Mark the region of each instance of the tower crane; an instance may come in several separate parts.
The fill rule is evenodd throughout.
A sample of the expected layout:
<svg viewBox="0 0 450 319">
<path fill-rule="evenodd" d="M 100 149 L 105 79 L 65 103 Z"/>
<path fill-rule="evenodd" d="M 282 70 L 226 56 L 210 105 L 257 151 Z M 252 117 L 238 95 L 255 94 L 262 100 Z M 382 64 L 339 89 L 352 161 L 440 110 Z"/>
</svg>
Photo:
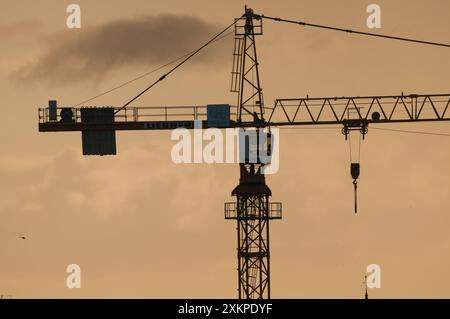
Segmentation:
<svg viewBox="0 0 450 319">
<path fill-rule="evenodd" d="M 263 19 L 368 36 L 374 36 L 444 47 L 450 47 L 446 44 L 376 34 L 326 26 L 256 14 L 252 9 L 245 7 L 245 13 L 213 38 L 198 49 L 189 54 L 171 69 L 121 107 L 58 107 L 56 101 L 50 100 L 48 107 L 39 109 L 39 132 L 81 132 L 83 155 L 116 155 L 116 131 L 131 130 L 171 130 L 177 128 L 236 128 L 266 132 L 267 140 L 257 142 L 257 150 L 264 142 L 266 149 L 271 149 L 270 128 L 279 127 L 339 125 L 346 140 L 353 131 L 364 139 L 370 126 L 376 124 L 450 121 L 450 94 L 420 94 L 375 96 L 278 98 L 272 107 L 265 106 L 259 73 L 259 65 L 256 47 L 256 37 L 263 34 Z M 269 221 L 282 218 L 282 204 L 277 202 L 270 202 L 271 190 L 267 185 L 263 170 L 267 162 L 262 161 L 258 150 L 256 160 L 252 161 L 246 156 L 240 164 L 240 181 L 231 193 L 237 199 L 224 205 L 225 219 L 235 220 L 237 224 L 238 297 L 244 299 L 270 298 L 270 266 Z M 217 39 L 233 26 L 235 41 L 234 47 L 231 91 L 237 93 L 238 101 L 235 107 L 228 105 L 211 105 L 144 107 L 130 105 L 138 98 L 167 77 L 201 50 Z M 355 191 L 355 212 L 357 211 L 356 200 L 356 191 L 360 168 L 359 162 L 352 162 L 350 169 Z"/>
</svg>

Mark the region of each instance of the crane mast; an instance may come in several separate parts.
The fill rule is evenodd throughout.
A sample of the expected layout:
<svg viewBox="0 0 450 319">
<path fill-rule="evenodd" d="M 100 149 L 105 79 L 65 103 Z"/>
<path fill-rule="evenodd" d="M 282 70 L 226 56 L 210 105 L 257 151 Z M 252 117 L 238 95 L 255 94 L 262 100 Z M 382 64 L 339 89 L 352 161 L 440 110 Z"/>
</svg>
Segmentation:
<svg viewBox="0 0 450 319">
<path fill-rule="evenodd" d="M 237 226 L 238 296 L 241 299 L 257 299 L 270 298 L 270 261 L 269 224 L 271 219 L 281 219 L 282 209 L 281 203 L 270 203 L 269 198 L 272 194 L 270 188 L 267 186 L 265 176 L 262 170 L 265 164 L 261 161 L 258 153 L 255 161 L 251 162 L 246 158 L 240 165 L 240 178 L 239 183 L 232 192 L 232 196 L 236 196 L 236 202 L 225 203 L 225 218 L 236 220 Z M 244 118 L 254 122 L 257 138 L 264 129 L 258 126 L 264 126 L 264 106 L 263 95 L 260 80 L 255 36 L 263 34 L 261 19 L 256 17 L 252 9 L 245 7 L 245 13 L 242 18 L 236 19 L 235 30 L 235 44 L 233 56 L 233 63 L 231 91 L 238 92 L 237 121 L 238 126 Z M 260 142 L 256 142 L 259 151 Z"/>
</svg>

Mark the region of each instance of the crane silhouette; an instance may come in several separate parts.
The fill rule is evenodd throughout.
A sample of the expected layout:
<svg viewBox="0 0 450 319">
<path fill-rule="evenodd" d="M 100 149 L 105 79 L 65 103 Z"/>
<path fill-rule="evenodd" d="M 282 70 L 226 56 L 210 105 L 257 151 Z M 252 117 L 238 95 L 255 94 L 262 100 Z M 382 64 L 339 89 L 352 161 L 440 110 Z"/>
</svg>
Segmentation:
<svg viewBox="0 0 450 319">
<path fill-rule="evenodd" d="M 195 129 L 199 123 L 200 128 L 238 128 L 244 131 L 252 130 L 267 136 L 262 145 L 257 142 L 257 149 L 261 147 L 270 148 L 271 139 L 270 129 L 276 127 L 317 126 L 339 125 L 346 139 L 350 139 L 350 133 L 357 133 L 363 141 L 371 126 L 383 124 L 450 121 L 450 94 L 422 94 L 371 96 L 329 97 L 277 98 L 272 108 L 265 105 L 259 76 L 260 70 L 256 47 L 256 37 L 263 35 L 263 20 L 324 29 L 362 36 L 369 36 L 449 48 L 447 44 L 384 35 L 272 17 L 254 13 L 252 9 L 245 7 L 244 14 L 199 48 L 182 58 L 180 62 L 120 107 L 63 107 L 58 114 L 57 102 L 52 99 L 47 107 L 39 109 L 39 132 L 81 131 L 84 155 L 116 155 L 116 131 L 131 130 L 170 130 L 178 128 Z M 225 218 L 235 220 L 237 224 L 238 297 L 251 299 L 270 298 L 270 270 L 269 225 L 270 220 L 282 218 L 282 204 L 268 201 L 272 194 L 262 170 L 268 162 L 263 162 L 258 154 L 255 161 L 250 161 L 247 152 L 245 158 L 240 164 L 240 181 L 231 194 L 237 198 L 232 202 L 225 203 Z M 146 107 L 130 105 L 141 96 L 170 75 L 199 52 L 222 37 L 230 28 L 234 28 L 235 41 L 234 45 L 231 90 L 239 95 L 237 105 L 206 105 Z M 355 214 L 357 210 L 356 199 L 357 182 L 360 172 L 360 163 L 352 160 L 350 169 L 355 195 Z M 212 115 L 220 113 L 220 122 L 214 121 Z"/>
</svg>

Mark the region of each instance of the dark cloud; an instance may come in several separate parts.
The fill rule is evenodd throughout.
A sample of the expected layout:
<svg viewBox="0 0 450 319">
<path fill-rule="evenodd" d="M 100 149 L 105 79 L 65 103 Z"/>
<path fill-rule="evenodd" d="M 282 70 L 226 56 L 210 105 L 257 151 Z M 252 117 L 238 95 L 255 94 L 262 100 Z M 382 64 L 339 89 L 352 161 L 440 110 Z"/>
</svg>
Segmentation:
<svg viewBox="0 0 450 319">
<path fill-rule="evenodd" d="M 221 30 L 221 26 L 209 23 L 197 17 L 182 15 L 163 14 L 165 15 L 143 17 L 131 20 L 120 20 L 111 22 L 95 27 L 86 27 L 76 30 L 66 30 L 50 38 L 45 52 L 34 61 L 22 67 L 11 76 L 21 82 L 43 80 L 60 83 L 90 80 L 98 81 L 110 72 L 122 67 L 137 67 L 157 65 L 167 62 L 195 49 Z M 223 39 L 195 57 L 194 61 L 204 63 L 215 62 L 226 55 L 230 55 L 230 49 L 225 49 Z"/>
</svg>

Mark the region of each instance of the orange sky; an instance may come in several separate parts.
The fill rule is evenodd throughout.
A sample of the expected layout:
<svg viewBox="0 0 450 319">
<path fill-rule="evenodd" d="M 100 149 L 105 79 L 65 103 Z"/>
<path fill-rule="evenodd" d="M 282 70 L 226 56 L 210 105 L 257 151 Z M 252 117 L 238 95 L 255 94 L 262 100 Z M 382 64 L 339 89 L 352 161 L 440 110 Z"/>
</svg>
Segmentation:
<svg viewBox="0 0 450 319">
<path fill-rule="evenodd" d="M 72 105 L 126 81 L 198 47 L 220 28 L 242 14 L 244 1 L 142 1 L 77 1 L 82 11 L 82 29 L 69 31 L 65 26 L 67 1 L 0 1 L 0 84 L 2 94 L 0 137 L 0 291 L 18 298 L 51 297 L 71 298 L 88 297 L 160 298 L 167 297 L 236 297 L 236 239 L 234 223 L 224 220 L 223 202 L 232 200 L 230 192 L 239 181 L 237 164 L 174 165 L 170 158 L 170 132 L 118 132 L 117 157 L 82 157 L 79 133 L 37 133 L 37 108 L 56 98 L 61 105 Z M 358 215 L 353 214 L 353 190 L 349 173 L 348 146 L 339 130 L 281 130 L 280 172 L 267 178 L 274 200 L 283 202 L 283 220 L 271 224 L 271 285 L 273 298 L 359 298 L 363 296 L 363 278 L 367 264 L 380 264 L 382 273 L 381 288 L 368 292 L 373 298 L 450 298 L 450 213 L 449 137 L 370 130 L 362 148 Z M 262 84 L 266 103 L 270 106 L 275 98 L 308 96 L 385 95 L 417 93 L 450 93 L 449 49 L 355 36 L 264 21 L 264 35 L 257 39 Z M 187 65 L 142 98 L 136 105 L 181 105 L 236 102 L 236 96 L 229 92 L 232 48 L 231 37 Z M 376 1 L 382 9 L 382 29 L 377 32 L 448 43 L 450 38 L 449 1 Z M 367 5 L 375 1 L 245 1 L 258 13 L 368 31 L 365 25 Z M 195 17 L 185 25 L 169 24 L 173 29 L 163 38 L 136 32 L 137 41 L 124 31 L 137 26 L 134 22 L 164 14 Z M 89 104 L 119 106 L 160 75 L 154 74 Z M 450 133 L 446 122 L 427 124 L 392 124 L 388 128 Z M 82 289 L 66 289 L 66 265 L 78 263 L 82 270 Z M 119 21 L 123 28 L 113 29 L 119 36 L 97 50 L 99 30 L 109 30 Z M 120 42 L 139 45 L 140 51 L 122 52 Z M 85 70 L 82 61 L 95 63 Z M 18 240 L 17 235 L 25 234 L 28 240 Z"/>
</svg>

